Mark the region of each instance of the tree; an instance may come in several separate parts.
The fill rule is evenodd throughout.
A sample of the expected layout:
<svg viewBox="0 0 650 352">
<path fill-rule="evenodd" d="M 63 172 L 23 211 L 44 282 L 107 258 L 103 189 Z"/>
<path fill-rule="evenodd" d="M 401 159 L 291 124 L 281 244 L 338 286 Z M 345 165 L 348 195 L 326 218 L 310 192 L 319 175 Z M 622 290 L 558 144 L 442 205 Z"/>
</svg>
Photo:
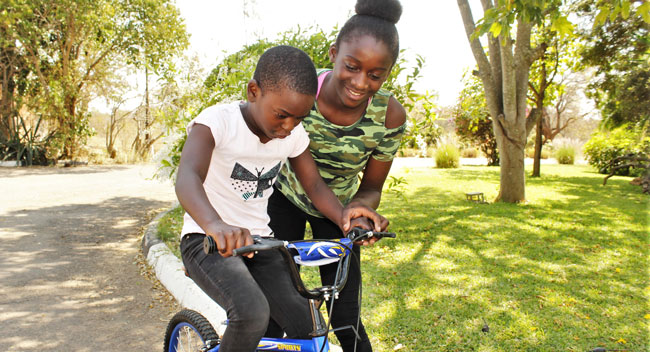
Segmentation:
<svg viewBox="0 0 650 352">
<path fill-rule="evenodd" d="M 495 166 L 499 165 L 499 156 L 496 141 L 492 127 L 492 121 L 487 108 L 484 92 L 479 79 L 474 75 L 470 73 L 466 73 L 463 78 L 464 86 L 459 95 L 458 103 L 454 109 L 453 114 L 456 127 L 456 132 L 460 137 L 462 141 L 469 142 L 478 146 L 482 153 L 487 159 L 488 166 Z"/>
<path fill-rule="evenodd" d="M 592 110 L 585 110 L 581 103 L 580 98 L 583 94 L 586 84 L 584 74 L 580 73 L 570 72 L 563 75 L 558 82 L 558 90 L 555 98 L 551 105 L 545 108 L 541 119 L 542 125 L 542 144 L 553 140 L 571 126 L 592 113 Z"/>
<path fill-rule="evenodd" d="M 102 85 L 113 73 L 113 66 L 124 61 L 137 65 L 143 43 L 152 48 L 150 52 L 158 55 L 148 55 L 142 62 L 153 67 L 167 60 L 187 45 L 187 36 L 179 12 L 169 0 L 101 0 L 97 1 L 83 0 L 34 1 L 26 0 L 12 0 L 6 9 L 0 12 L 0 21 L 6 28 L 5 33 L 9 35 L 2 42 L 3 49 L 13 46 L 21 49 L 19 54 L 27 63 L 25 69 L 29 71 L 28 80 L 24 84 L 33 88 L 34 97 L 27 107 L 36 114 L 46 117 L 55 131 L 59 146 L 59 157 L 68 158 L 74 157 L 79 146 L 91 132 L 88 127 L 87 103 L 92 97 L 95 87 Z"/>
<path fill-rule="evenodd" d="M 594 99 L 602 115 L 603 127 L 614 128 L 624 124 L 644 126 L 650 130 L 650 44 L 648 40 L 650 28 L 650 1 L 615 1 L 611 3 L 593 0 L 578 1 L 577 11 L 580 15 L 594 17 L 592 28 L 584 28 L 580 32 L 586 44 L 581 52 L 584 66 L 596 68 L 595 77 L 589 85 L 588 96 Z M 631 2 L 639 6 L 630 5 Z"/>
<path fill-rule="evenodd" d="M 559 39 L 549 28 L 549 26 L 542 25 L 540 28 L 539 41 L 544 45 L 551 40 L 553 44 L 549 47 L 556 50 L 550 50 L 545 49 L 540 60 L 535 61 L 531 67 L 531 78 L 529 81 L 529 90 L 532 94 L 528 96 L 536 111 L 542 111 L 541 116 L 537 117 L 536 126 L 535 145 L 532 177 L 540 177 L 541 173 L 541 155 L 544 142 L 542 139 L 543 133 L 543 119 L 545 108 L 551 98 L 551 93 L 549 88 L 553 87 L 553 81 L 558 72 L 560 65 L 560 50 L 557 49 L 560 45 Z"/>
<path fill-rule="evenodd" d="M 121 111 L 120 106 L 126 101 L 123 99 L 115 103 L 115 105 L 111 108 L 111 113 L 108 120 L 106 128 L 105 143 L 106 151 L 108 155 L 111 159 L 115 159 L 117 155 L 117 151 L 115 147 L 115 142 L 117 141 L 117 137 L 126 125 L 126 119 L 133 114 L 136 110 L 130 111 Z"/>
<path fill-rule="evenodd" d="M 500 188 L 497 200 L 508 202 L 521 202 L 525 200 L 525 184 L 524 165 L 526 137 L 541 114 L 539 109 L 527 110 L 527 97 L 530 69 L 532 63 L 542 55 L 546 47 L 544 43 L 534 48 L 531 44 L 531 35 L 533 27 L 542 23 L 547 17 L 552 20 L 552 30 L 569 33 L 572 26 L 559 10 L 560 1 L 554 0 L 527 2 L 499 1 L 495 4 L 490 0 L 480 0 L 485 14 L 477 27 L 467 0 L 457 0 L 459 8 L 471 49 L 479 69 L 478 74 L 483 84 L 488 110 L 493 118 L 493 128 L 500 155 Z M 489 32 L 487 39 L 489 57 L 478 38 Z"/>
<path fill-rule="evenodd" d="M 542 112 L 536 123 L 535 145 L 532 177 L 539 177 L 541 173 L 541 165 L 540 161 L 543 147 L 547 142 L 551 140 L 578 117 L 574 116 L 563 119 L 562 115 L 569 102 L 575 102 L 579 90 L 578 81 L 571 79 L 579 75 L 574 71 L 578 66 L 578 50 L 577 39 L 574 34 L 559 36 L 551 30 L 552 23 L 545 21 L 537 30 L 533 37 L 536 42 L 547 46 L 541 58 L 532 63 L 529 84 L 529 102 L 537 110 Z M 567 90 L 568 83 L 572 84 L 571 88 Z"/>
</svg>

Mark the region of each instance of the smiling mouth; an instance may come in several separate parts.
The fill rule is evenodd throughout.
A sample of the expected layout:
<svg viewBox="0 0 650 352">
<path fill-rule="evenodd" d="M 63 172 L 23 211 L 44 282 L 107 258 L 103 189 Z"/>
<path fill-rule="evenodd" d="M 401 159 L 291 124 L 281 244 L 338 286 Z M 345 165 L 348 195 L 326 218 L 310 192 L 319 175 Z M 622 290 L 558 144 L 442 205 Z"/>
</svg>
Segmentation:
<svg viewBox="0 0 650 352">
<path fill-rule="evenodd" d="M 348 93 L 352 98 L 359 99 L 363 97 L 364 95 L 363 93 L 359 93 L 349 88 L 346 88 L 346 89 Z"/>
</svg>

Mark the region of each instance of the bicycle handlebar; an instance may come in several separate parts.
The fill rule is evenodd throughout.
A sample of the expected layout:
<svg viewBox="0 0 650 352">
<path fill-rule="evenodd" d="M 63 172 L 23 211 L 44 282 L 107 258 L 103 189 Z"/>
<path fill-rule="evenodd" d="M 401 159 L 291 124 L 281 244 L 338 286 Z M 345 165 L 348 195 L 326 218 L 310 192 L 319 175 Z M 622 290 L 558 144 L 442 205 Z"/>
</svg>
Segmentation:
<svg viewBox="0 0 650 352">
<path fill-rule="evenodd" d="M 314 289 L 308 289 L 304 286 L 292 254 L 288 251 L 289 242 L 280 240 L 273 238 L 266 238 L 255 235 L 253 238 L 254 244 L 238 248 L 233 251 L 233 255 L 241 255 L 250 252 L 274 249 L 278 249 L 285 261 L 288 265 L 292 281 L 297 291 L 304 297 L 310 299 L 320 300 L 324 298 L 327 300 L 332 294 L 335 298 L 344 286 L 347 280 L 350 255 L 343 255 L 342 260 L 339 261 L 335 283 L 332 285 Z M 395 233 L 387 232 L 377 232 L 358 228 L 354 228 L 345 236 L 353 242 L 374 237 L 380 238 L 385 237 L 396 238 Z M 217 251 L 217 244 L 211 236 L 204 237 L 204 253 L 211 254 Z M 332 242 L 329 240 L 322 240 L 325 242 Z"/>
<path fill-rule="evenodd" d="M 233 250 L 233 256 L 242 255 L 250 252 L 268 250 L 274 249 L 286 246 L 288 242 L 272 238 L 266 238 L 255 235 L 253 237 L 254 244 L 237 248 Z M 374 237 L 378 238 L 386 237 L 395 238 L 397 234 L 390 232 L 382 232 L 367 230 L 361 228 L 355 227 L 345 236 L 353 242 Z M 204 240 L 204 252 L 207 254 L 214 254 L 217 250 L 217 245 L 213 238 L 207 235 Z"/>
<path fill-rule="evenodd" d="M 377 231 L 367 230 L 357 227 L 356 227 L 347 233 L 346 237 L 354 242 L 361 240 L 368 239 L 375 237 L 379 239 L 386 237 L 395 238 L 397 234 L 390 232 L 381 232 Z"/>
</svg>

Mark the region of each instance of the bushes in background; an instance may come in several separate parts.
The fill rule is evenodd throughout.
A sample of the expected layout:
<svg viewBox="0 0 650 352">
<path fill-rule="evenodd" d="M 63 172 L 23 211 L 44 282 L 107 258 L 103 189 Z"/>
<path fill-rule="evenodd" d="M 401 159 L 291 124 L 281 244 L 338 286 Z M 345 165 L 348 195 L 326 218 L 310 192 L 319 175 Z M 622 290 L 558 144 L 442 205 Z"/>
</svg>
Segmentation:
<svg viewBox="0 0 650 352">
<path fill-rule="evenodd" d="M 563 145 L 555 150 L 555 158 L 559 164 L 572 165 L 575 163 L 576 152 L 573 146 L 567 145 Z"/>
<path fill-rule="evenodd" d="M 583 150 L 588 163 L 596 168 L 600 173 L 609 174 L 608 163 L 614 158 L 632 153 L 645 153 L 647 156 L 650 152 L 650 137 L 646 136 L 642 128 L 631 128 L 627 126 L 622 126 L 609 131 L 598 131 L 593 134 L 591 138 L 585 145 Z M 629 175 L 636 176 L 634 172 L 631 173 L 629 168 L 617 169 L 615 175 Z"/>
<path fill-rule="evenodd" d="M 449 143 L 441 144 L 436 150 L 435 155 L 435 160 L 437 168 L 455 168 L 459 167 L 460 152 L 458 148 L 454 145 Z"/>
</svg>

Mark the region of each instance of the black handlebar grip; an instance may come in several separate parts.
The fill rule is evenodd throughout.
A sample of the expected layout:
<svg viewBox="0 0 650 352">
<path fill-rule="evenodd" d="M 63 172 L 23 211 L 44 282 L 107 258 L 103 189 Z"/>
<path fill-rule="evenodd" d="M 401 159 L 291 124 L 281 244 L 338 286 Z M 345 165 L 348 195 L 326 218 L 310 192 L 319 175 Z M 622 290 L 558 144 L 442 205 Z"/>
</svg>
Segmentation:
<svg viewBox="0 0 650 352">
<path fill-rule="evenodd" d="M 205 236 L 203 243 L 203 248 L 205 253 L 208 254 L 212 254 L 216 252 L 217 250 L 217 245 L 213 238 L 207 235 Z"/>
<path fill-rule="evenodd" d="M 373 235 L 378 236 L 392 238 L 396 238 L 396 234 L 391 232 L 375 232 L 375 234 Z"/>
<path fill-rule="evenodd" d="M 253 244 L 255 245 L 244 246 L 233 250 L 233 256 L 237 256 L 241 255 L 258 250 L 259 245 Z"/>
</svg>

